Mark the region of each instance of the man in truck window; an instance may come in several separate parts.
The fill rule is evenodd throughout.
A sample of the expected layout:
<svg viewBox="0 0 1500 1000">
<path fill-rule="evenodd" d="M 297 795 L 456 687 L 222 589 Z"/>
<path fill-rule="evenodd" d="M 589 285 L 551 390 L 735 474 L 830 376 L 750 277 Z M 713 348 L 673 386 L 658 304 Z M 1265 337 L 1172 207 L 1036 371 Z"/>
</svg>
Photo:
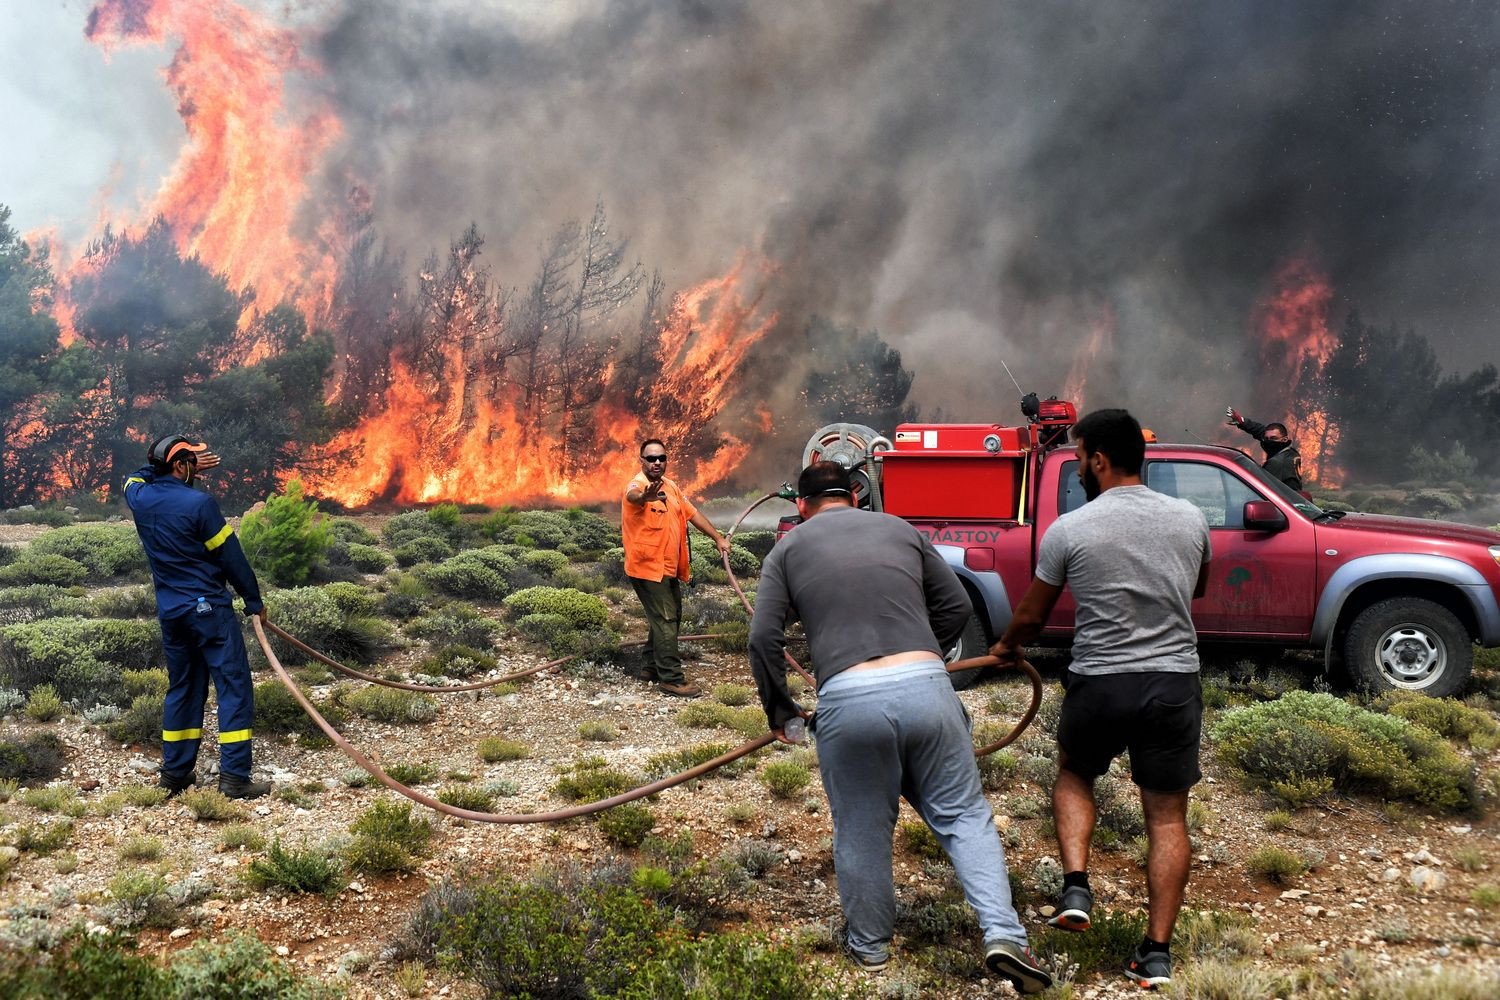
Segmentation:
<svg viewBox="0 0 1500 1000">
<path fill-rule="evenodd" d="M 1153 988 L 1171 981 L 1170 939 L 1188 880 L 1190 856 L 1186 817 L 1189 790 L 1200 779 L 1199 746 L 1202 706 L 1196 633 L 1190 615 L 1190 600 L 1204 595 L 1210 556 L 1209 530 L 1203 513 L 1189 502 L 1151 491 L 1140 480 L 1145 448 L 1139 424 L 1125 410 L 1109 409 L 1087 414 L 1072 430 L 1087 504 L 1055 521 L 1040 543 L 1034 580 L 1015 610 L 1010 625 L 991 651 L 1005 667 L 1018 661 L 1024 644 L 1038 637 L 1065 584 L 1077 603 L 1075 636 L 1058 731 L 1059 769 L 1053 792 L 1054 817 L 1064 871 L 1064 886 L 1052 926 L 1075 931 L 1088 930 L 1093 899 L 1086 870 L 1096 817 L 1094 782 L 1121 753 L 1129 750 L 1132 778 L 1139 788 L 1148 836 L 1148 922 L 1145 937 L 1124 971 L 1139 986 Z"/>
<path fill-rule="evenodd" d="M 797 506 L 805 521 L 772 549 L 763 566 L 749 639 L 752 668 L 771 729 L 786 743 L 785 724 L 804 714 L 787 689 L 783 659 L 786 623 L 800 618 L 808 638 L 819 692 L 815 724 L 822 777 L 834 825 L 834 859 L 850 954 L 862 969 L 879 972 L 887 963 L 896 910 L 892 873 L 892 836 L 902 796 L 918 811 L 948 855 L 983 930 L 986 968 L 1028 994 L 1049 988 L 1052 976 L 1034 962 L 1011 897 L 1004 855 L 974 757 L 967 714 L 948 680 L 941 653 L 958 640 L 973 610 L 964 587 L 923 535 L 899 517 L 853 507 L 849 471 L 834 462 L 817 462 L 801 472 Z"/>
<path fill-rule="evenodd" d="M 1262 467 L 1273 476 L 1285 483 L 1294 490 L 1299 492 L 1303 489 L 1300 454 L 1290 439 L 1286 426 L 1279 422 L 1263 424 L 1244 417 L 1231 406 L 1226 408 L 1226 422 L 1257 439 L 1267 456 Z"/>
<path fill-rule="evenodd" d="M 721 554 L 729 549 L 728 542 L 666 475 L 667 450 L 662 440 L 650 438 L 640 446 L 641 471 L 627 485 L 621 504 L 623 546 L 625 550 L 625 572 L 645 611 L 649 630 L 644 655 L 647 675 L 653 676 L 662 692 L 675 697 L 698 697 L 701 689 L 687 681 L 678 648 L 682 608 L 681 584 L 690 578 L 690 556 L 687 525 L 691 524 L 712 537 Z"/>
</svg>

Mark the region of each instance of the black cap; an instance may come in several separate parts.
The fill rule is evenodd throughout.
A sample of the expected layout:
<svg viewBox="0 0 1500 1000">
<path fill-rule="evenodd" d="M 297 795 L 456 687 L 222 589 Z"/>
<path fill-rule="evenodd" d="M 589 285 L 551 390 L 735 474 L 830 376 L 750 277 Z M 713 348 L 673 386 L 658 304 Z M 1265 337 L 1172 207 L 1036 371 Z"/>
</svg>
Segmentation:
<svg viewBox="0 0 1500 1000">
<path fill-rule="evenodd" d="M 830 461 L 819 461 L 804 469 L 798 478 L 798 493 L 801 498 L 812 499 L 823 496 L 838 495 L 853 497 L 853 487 L 848 469 L 836 462 Z"/>
</svg>

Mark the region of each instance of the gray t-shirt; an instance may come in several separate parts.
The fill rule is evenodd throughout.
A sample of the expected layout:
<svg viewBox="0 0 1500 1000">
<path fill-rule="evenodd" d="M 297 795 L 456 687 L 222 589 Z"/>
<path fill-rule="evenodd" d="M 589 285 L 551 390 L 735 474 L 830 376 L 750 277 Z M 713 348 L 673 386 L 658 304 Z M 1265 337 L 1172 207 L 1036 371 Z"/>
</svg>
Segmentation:
<svg viewBox="0 0 1500 1000">
<path fill-rule="evenodd" d="M 958 639 L 972 611 L 966 590 L 925 536 L 903 520 L 887 514 L 835 505 L 819 511 L 777 543 L 763 563 L 749 636 L 749 649 L 752 671 L 771 725 L 776 728 L 797 711 L 786 685 L 783 655 L 786 623 L 800 618 L 807 633 L 815 678 L 820 686 L 834 675 L 857 663 L 895 653 L 923 650 L 938 654 Z"/>
<path fill-rule="evenodd" d="M 1199 571 L 1211 558 L 1208 527 L 1203 513 L 1190 502 L 1160 494 L 1140 484 L 1109 489 L 1084 506 L 1059 518 L 1044 535 L 1038 551 L 1036 578 L 1054 586 L 1068 585 L 1077 606 L 1071 670 L 1086 675 L 1156 671 L 1189 673 L 1199 671 L 1196 632 L 1190 616 L 1190 602 Z"/>
</svg>

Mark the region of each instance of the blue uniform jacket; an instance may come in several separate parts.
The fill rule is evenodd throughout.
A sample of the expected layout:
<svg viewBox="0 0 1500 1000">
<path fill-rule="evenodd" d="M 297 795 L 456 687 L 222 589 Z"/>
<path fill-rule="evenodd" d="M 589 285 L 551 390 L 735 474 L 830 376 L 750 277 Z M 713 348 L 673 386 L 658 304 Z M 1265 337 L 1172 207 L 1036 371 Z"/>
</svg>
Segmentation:
<svg viewBox="0 0 1500 1000">
<path fill-rule="evenodd" d="M 152 569 L 160 619 L 171 619 L 190 612 L 201 596 L 217 607 L 233 604 L 225 584 L 231 584 L 245 601 L 245 614 L 258 614 L 263 607 L 257 580 L 237 538 L 212 497 L 169 475 L 156 475 L 148 465 L 125 479 L 124 495 Z"/>
</svg>

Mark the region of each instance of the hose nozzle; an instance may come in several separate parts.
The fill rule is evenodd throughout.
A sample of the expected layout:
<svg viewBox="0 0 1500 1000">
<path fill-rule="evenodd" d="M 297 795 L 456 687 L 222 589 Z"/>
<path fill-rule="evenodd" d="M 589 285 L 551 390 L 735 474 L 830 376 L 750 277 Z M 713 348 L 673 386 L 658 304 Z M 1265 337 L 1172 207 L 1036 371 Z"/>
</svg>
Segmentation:
<svg viewBox="0 0 1500 1000">
<path fill-rule="evenodd" d="M 791 501 L 795 501 L 799 495 L 796 488 L 788 483 L 784 482 L 778 489 L 775 494 L 778 498 Z"/>
</svg>

